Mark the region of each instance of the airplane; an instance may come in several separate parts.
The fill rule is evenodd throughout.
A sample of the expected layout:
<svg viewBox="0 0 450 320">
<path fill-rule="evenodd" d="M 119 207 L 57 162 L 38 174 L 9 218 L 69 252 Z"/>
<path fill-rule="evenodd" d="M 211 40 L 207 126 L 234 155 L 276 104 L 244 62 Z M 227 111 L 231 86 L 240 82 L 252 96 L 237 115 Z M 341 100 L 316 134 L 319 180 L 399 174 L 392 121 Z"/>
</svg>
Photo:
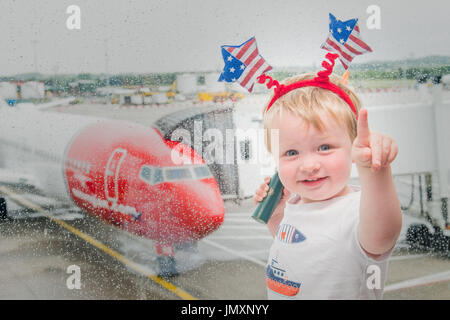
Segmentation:
<svg viewBox="0 0 450 320">
<path fill-rule="evenodd" d="M 194 243 L 219 228 L 224 219 L 224 204 L 217 182 L 202 158 L 192 148 L 188 154 L 185 147 L 176 149 L 180 142 L 167 140 L 156 128 L 122 120 L 111 120 L 81 115 L 65 114 L 47 111 L 49 107 L 67 104 L 72 98 L 54 101 L 40 106 L 32 104 L 18 104 L 11 108 L 1 98 L 0 115 L 0 180 L 3 172 L 22 173 L 22 181 L 33 183 L 46 194 L 61 199 L 67 199 L 89 214 L 133 234 L 153 240 L 156 250 L 160 275 L 178 275 L 174 256 L 174 247 L 179 244 Z M 0 216 L 7 217 L 6 200 L 0 197 Z M 174 151 L 180 161 L 173 161 Z"/>
</svg>

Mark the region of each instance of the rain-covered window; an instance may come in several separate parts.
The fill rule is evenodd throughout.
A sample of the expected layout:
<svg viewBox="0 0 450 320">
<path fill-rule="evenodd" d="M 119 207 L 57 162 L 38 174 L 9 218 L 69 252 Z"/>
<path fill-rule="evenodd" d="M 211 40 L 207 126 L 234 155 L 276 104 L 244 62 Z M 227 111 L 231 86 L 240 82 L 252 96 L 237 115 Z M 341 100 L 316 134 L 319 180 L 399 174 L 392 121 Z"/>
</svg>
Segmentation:
<svg viewBox="0 0 450 320">
<path fill-rule="evenodd" d="M 175 169 L 169 168 L 171 169 L 167 168 L 165 170 L 165 177 L 167 181 L 175 180 L 179 180 L 192 179 L 192 176 L 190 170 L 187 168 L 173 168 Z"/>
<path fill-rule="evenodd" d="M 142 166 L 140 173 L 140 178 L 152 185 L 163 182 L 163 173 L 162 175 L 163 170 L 162 169 L 150 166 Z"/>
<path fill-rule="evenodd" d="M 150 182 L 151 174 L 152 170 L 151 167 L 145 166 L 144 165 L 141 169 L 140 174 L 141 178 L 149 182 Z"/>
<path fill-rule="evenodd" d="M 212 175 L 210 171 L 207 166 L 198 166 L 200 167 L 195 167 L 193 168 L 195 175 L 196 178 L 200 179 L 210 177 L 212 177 Z"/>
<path fill-rule="evenodd" d="M 154 172 L 153 181 L 154 184 L 159 183 L 163 181 L 163 173 L 162 169 L 156 168 L 154 168 Z"/>
<path fill-rule="evenodd" d="M 148 299 L 267 300 L 269 284 L 300 299 L 329 280 L 340 299 L 349 291 L 384 290 L 383 299 L 450 299 L 450 84 L 450 46 L 448 41 L 450 1 L 290 1 L 255 0 L 251 1 L 155 1 L 141 0 L 113 2 L 107 0 L 45 1 L 2 0 L 0 71 L 0 299 Z M 278 228 L 279 221 L 295 223 L 294 214 L 283 217 L 284 209 L 315 210 L 317 205 L 327 213 L 330 201 L 350 189 L 355 200 L 369 189 L 359 178 L 365 167 L 349 161 L 324 161 L 332 156 L 353 159 L 347 137 L 359 132 L 353 118 L 341 121 L 351 113 L 341 95 L 321 89 L 297 100 L 299 91 L 285 92 L 279 84 L 327 70 L 332 61 L 336 83 L 349 88 L 368 112 L 369 143 L 364 143 L 372 155 L 379 154 L 373 133 L 383 134 L 381 148 L 391 146 L 380 171 L 371 173 L 371 178 L 392 175 L 389 185 L 377 189 L 374 206 L 391 203 L 384 192 L 395 189 L 402 213 L 402 229 L 390 234 L 397 234 L 386 269 L 378 270 L 374 259 L 353 262 L 369 262 L 354 272 L 333 257 L 344 257 L 339 248 L 357 249 L 354 257 L 361 257 L 356 236 L 338 240 L 339 230 L 358 230 L 357 226 L 343 224 L 333 232 L 330 220 L 307 214 L 297 226 Z M 277 160 L 278 147 L 291 139 L 301 152 L 320 130 L 334 140 L 345 137 L 346 148 L 314 157 L 307 155 L 289 163 Z M 250 218 L 260 209 L 266 213 L 276 206 L 279 220 L 269 227 Z M 378 240 L 385 226 L 390 226 L 380 206 L 374 221 L 366 230 L 380 230 Z M 359 210 L 346 210 L 345 224 L 361 222 Z M 276 175 L 262 204 L 255 203 L 255 191 L 265 194 L 268 178 Z M 308 256 L 331 262 L 308 269 Z M 287 93 L 271 107 L 271 113 L 265 111 L 274 93 Z M 323 241 L 315 241 L 308 227 L 313 224 Z M 222 304 L 210 318 L 228 315 Z M 319 249 L 302 259 L 309 243 Z M 304 132 L 303 122 L 321 125 Z M 317 160 L 317 166 L 302 165 L 302 161 Z M 237 304 L 230 304 L 227 311 L 240 312 Z M 336 51 L 338 58 L 326 59 L 325 54 Z M 307 199 L 325 202 L 302 206 Z M 303 202 L 286 207 L 286 199 Z M 352 288 L 350 276 L 362 282 Z M 294 243 L 303 232 L 307 241 Z M 183 318 L 182 310 L 173 308 L 179 315 L 169 318 Z M 281 192 L 283 183 L 289 197 L 282 197 Z M 208 310 L 191 304 L 189 310 Z M 308 273 L 321 277 L 317 283 Z M 298 256 L 297 263 L 287 258 Z"/>
</svg>

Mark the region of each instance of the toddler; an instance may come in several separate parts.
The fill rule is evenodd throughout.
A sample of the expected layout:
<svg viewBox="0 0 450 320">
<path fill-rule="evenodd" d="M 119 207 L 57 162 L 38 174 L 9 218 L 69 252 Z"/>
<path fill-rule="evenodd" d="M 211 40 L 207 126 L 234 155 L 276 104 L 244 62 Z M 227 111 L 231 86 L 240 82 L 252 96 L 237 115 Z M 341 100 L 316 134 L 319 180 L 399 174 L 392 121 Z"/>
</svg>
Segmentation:
<svg viewBox="0 0 450 320">
<path fill-rule="evenodd" d="M 268 227 L 274 238 L 270 251 L 266 273 L 266 281 L 269 299 L 381 299 L 387 271 L 387 262 L 401 230 L 401 210 L 390 167 L 398 152 L 398 147 L 394 140 L 386 135 L 369 130 L 367 110 L 360 107 L 361 103 L 355 94 L 342 82 L 340 77 L 329 74 L 328 84 L 321 86 L 315 74 L 306 74 L 285 80 L 284 86 L 290 89 L 280 94 L 276 91 L 264 113 L 264 126 L 269 135 L 271 129 L 279 129 L 279 145 L 274 149 L 268 136 L 265 141 L 269 152 L 278 151 L 273 155 L 276 160 L 278 173 L 284 188 L 284 194 L 268 223 Z M 253 197 L 256 204 L 267 195 L 269 179 L 266 179 Z M 360 181 L 360 187 L 348 185 L 352 164 L 356 164 Z"/>
</svg>

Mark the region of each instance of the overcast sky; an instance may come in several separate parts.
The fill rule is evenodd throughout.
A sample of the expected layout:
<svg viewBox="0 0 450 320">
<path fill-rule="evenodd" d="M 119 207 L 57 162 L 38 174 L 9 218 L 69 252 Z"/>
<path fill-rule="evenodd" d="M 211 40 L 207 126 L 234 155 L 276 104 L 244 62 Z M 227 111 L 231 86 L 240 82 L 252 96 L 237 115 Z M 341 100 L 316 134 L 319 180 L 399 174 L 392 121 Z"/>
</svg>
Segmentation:
<svg viewBox="0 0 450 320">
<path fill-rule="evenodd" d="M 237 45 L 255 35 L 261 55 L 274 67 L 319 64 L 325 52 L 319 47 L 328 35 L 328 12 L 333 13 L 340 21 L 358 17 L 362 36 L 375 52 L 355 58 L 356 63 L 387 59 L 391 60 L 430 55 L 450 55 L 450 24 L 448 20 L 450 5 L 448 0 L 413 1 L 407 0 L 386 1 L 382 0 L 307 0 L 225 0 L 128 0 L 42 0 L 38 1 L 20 0 L 0 0 L 1 17 L 0 22 L 0 76 L 37 71 L 45 74 L 90 72 L 94 73 L 157 72 L 222 70 L 223 64 L 220 51 L 220 45 Z M 77 5 L 81 10 L 81 30 L 70 30 L 65 26 L 69 15 L 65 10 L 71 5 Z M 377 5 L 381 10 L 381 29 L 368 29 L 366 23 L 369 15 L 366 11 L 369 5 Z"/>
</svg>

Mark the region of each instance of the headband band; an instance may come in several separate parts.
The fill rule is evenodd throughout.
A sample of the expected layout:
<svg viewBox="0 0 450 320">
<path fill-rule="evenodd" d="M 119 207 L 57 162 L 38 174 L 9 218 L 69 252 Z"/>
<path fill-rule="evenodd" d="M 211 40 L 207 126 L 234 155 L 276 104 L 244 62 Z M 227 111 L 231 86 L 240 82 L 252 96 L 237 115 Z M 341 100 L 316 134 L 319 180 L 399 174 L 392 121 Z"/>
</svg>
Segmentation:
<svg viewBox="0 0 450 320">
<path fill-rule="evenodd" d="M 357 111 L 352 101 L 346 92 L 338 86 L 329 81 L 329 76 L 332 72 L 335 64 L 335 59 L 338 58 L 338 54 L 328 53 L 327 52 L 326 57 L 331 63 L 331 64 L 324 60 L 321 65 L 325 68 L 325 70 L 319 71 L 314 79 L 302 80 L 288 85 L 280 84 L 277 80 L 273 80 L 270 76 L 263 74 L 257 78 L 259 83 L 262 84 L 269 80 L 266 85 L 268 89 L 275 85 L 274 94 L 265 112 L 269 110 L 275 101 L 282 96 L 291 91 L 302 87 L 313 86 L 329 90 L 336 94 L 340 97 L 349 105 L 358 120 Z"/>
</svg>

